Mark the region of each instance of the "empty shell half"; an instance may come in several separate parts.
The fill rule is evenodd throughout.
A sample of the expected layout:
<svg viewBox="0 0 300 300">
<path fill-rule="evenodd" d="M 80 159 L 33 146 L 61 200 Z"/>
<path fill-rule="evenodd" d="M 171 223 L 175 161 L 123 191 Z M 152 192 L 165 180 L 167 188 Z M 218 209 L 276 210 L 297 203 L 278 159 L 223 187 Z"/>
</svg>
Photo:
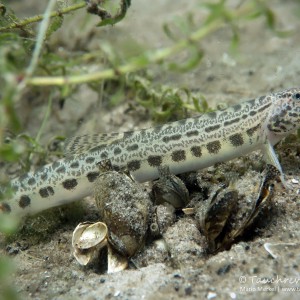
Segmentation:
<svg viewBox="0 0 300 300">
<path fill-rule="evenodd" d="M 107 245 L 107 238 L 108 230 L 106 224 L 101 222 L 93 223 L 88 222 L 84 222 L 79 224 L 75 229 L 73 233 L 72 242 L 73 250 L 73 254 L 77 261 L 82 265 L 87 265 L 98 253 L 103 247 Z"/>
</svg>

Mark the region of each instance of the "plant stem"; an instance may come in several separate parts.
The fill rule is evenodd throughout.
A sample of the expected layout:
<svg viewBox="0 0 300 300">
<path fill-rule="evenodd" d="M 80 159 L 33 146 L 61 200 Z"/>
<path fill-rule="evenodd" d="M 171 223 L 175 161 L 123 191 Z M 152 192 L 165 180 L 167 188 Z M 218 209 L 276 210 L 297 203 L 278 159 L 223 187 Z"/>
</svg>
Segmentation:
<svg viewBox="0 0 300 300">
<path fill-rule="evenodd" d="M 21 28 L 32 23 L 38 22 L 44 19 L 44 14 L 42 15 L 38 15 L 33 17 L 27 18 L 19 22 L 16 22 L 12 23 L 8 26 L 4 27 L 0 27 L 0 32 L 18 28 Z M 86 6 L 87 5 L 83 2 L 82 2 L 56 11 L 50 13 L 50 18 L 54 17 L 69 13 L 69 12 L 80 9 Z"/>
<path fill-rule="evenodd" d="M 38 63 L 38 61 L 42 48 L 44 40 L 47 30 L 51 16 L 51 11 L 54 7 L 56 3 L 56 0 L 50 0 L 48 3 L 47 7 L 44 14 L 44 18 L 41 24 L 40 23 L 40 28 L 37 37 L 37 39 L 33 53 L 32 58 L 29 65 L 26 70 L 26 76 L 31 77 Z"/>
<path fill-rule="evenodd" d="M 215 20 L 215 21 L 206 26 L 201 28 L 193 33 L 186 39 L 180 41 L 174 45 L 170 47 L 149 52 L 147 52 L 140 56 L 131 59 L 128 63 L 124 64 L 117 68 L 113 69 L 108 69 L 97 72 L 90 74 L 67 76 L 41 77 L 37 77 L 29 78 L 25 81 L 27 85 L 32 85 L 43 86 L 54 85 L 61 86 L 67 84 L 76 84 L 102 80 L 107 79 L 112 79 L 125 74 L 131 72 L 137 71 L 144 68 L 148 65 L 152 63 L 157 63 L 181 51 L 187 47 L 190 43 L 194 43 L 202 39 L 209 34 L 214 31 L 220 28 L 224 23 L 220 20 Z"/>
</svg>

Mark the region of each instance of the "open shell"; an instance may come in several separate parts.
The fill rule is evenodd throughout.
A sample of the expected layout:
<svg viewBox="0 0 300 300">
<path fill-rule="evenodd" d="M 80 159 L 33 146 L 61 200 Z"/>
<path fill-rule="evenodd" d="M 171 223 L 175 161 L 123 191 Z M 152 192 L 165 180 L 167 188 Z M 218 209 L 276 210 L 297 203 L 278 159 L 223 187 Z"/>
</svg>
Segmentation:
<svg viewBox="0 0 300 300">
<path fill-rule="evenodd" d="M 118 253 L 108 244 L 108 258 L 107 273 L 115 273 L 123 270 L 127 268 L 128 266 L 128 259 L 122 255 Z"/>
<path fill-rule="evenodd" d="M 73 254 L 77 261 L 82 265 L 87 265 L 103 247 L 107 245 L 107 238 L 108 230 L 106 224 L 101 222 L 93 223 L 88 222 L 84 222 L 79 224 L 75 229 L 73 233 L 72 242 L 73 250 Z"/>
<path fill-rule="evenodd" d="M 92 223 L 88 222 L 84 222 L 79 224 L 74 230 L 72 239 L 73 253 L 74 256 L 80 265 L 86 265 L 96 261 L 99 256 L 101 249 L 107 246 L 107 272 L 110 273 L 118 272 L 127 268 L 128 264 L 128 259 L 121 255 L 115 250 L 110 245 L 108 241 L 108 229 L 105 223 L 101 222 Z"/>
</svg>

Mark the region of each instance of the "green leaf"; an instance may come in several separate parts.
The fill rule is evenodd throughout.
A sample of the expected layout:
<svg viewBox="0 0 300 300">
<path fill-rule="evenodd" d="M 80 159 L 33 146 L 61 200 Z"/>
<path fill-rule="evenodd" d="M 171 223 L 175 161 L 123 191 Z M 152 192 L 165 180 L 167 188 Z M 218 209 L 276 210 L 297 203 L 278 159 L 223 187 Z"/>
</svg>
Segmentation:
<svg viewBox="0 0 300 300">
<path fill-rule="evenodd" d="M 170 28 L 169 24 L 163 24 L 163 30 L 167 37 L 171 39 L 172 41 L 176 41 L 177 39 L 175 34 L 174 34 Z"/>
<path fill-rule="evenodd" d="M 229 15 L 230 17 L 229 10 L 226 8 L 225 3 L 226 5 L 226 0 L 220 0 L 219 2 L 215 3 L 211 3 L 207 2 L 202 5 L 210 11 L 210 13 L 205 22 L 206 25 L 209 24 L 215 20 L 222 19 L 226 20 L 230 19 Z"/>
<path fill-rule="evenodd" d="M 47 31 L 46 36 L 48 39 L 51 35 L 53 33 L 58 30 L 62 26 L 64 19 L 63 15 L 59 15 L 59 16 L 54 17 L 50 19 L 50 22 Z"/>
<path fill-rule="evenodd" d="M 19 219 L 13 217 L 10 215 L 1 214 L 0 217 L 0 232 L 6 235 L 10 235 L 15 233 L 17 230 L 20 224 L 20 220 L 17 220 Z M 1 281 L 1 274 L 0 275 L 0 283 Z M 1 273 L 1 269 L 0 272 Z"/>
<path fill-rule="evenodd" d="M 5 27 L 9 25 L 13 21 L 18 23 L 19 20 L 15 14 L 13 10 L 7 7 L 2 4 L 0 4 L 1 13 L 0 18 L 0 27 Z"/>
<path fill-rule="evenodd" d="M 99 9 L 100 12 L 101 10 L 101 15 L 99 14 L 102 19 L 97 25 L 99 27 L 105 26 L 108 25 L 113 25 L 121 21 L 125 16 L 127 12 L 127 11 L 131 4 L 131 0 L 121 0 L 120 10 L 119 11 L 116 15 L 112 16 L 108 12 L 103 9 Z"/>
<path fill-rule="evenodd" d="M 230 47 L 230 51 L 231 53 L 235 53 L 237 50 L 239 43 L 240 39 L 238 29 L 234 26 L 232 26 L 232 29 L 233 35 L 231 39 Z"/>
<path fill-rule="evenodd" d="M 0 148 L 0 154 L 1 160 L 3 160 L 9 162 L 14 162 L 18 160 L 20 156 L 20 154 L 16 152 L 15 151 L 13 144 L 2 144 Z"/>
<path fill-rule="evenodd" d="M 175 71 L 185 72 L 189 71 L 197 66 L 201 61 L 204 55 L 204 52 L 200 49 L 198 49 L 196 45 L 192 47 L 190 47 L 190 54 L 188 60 L 180 64 L 175 63 L 173 62 L 169 64 L 169 69 Z"/>
</svg>

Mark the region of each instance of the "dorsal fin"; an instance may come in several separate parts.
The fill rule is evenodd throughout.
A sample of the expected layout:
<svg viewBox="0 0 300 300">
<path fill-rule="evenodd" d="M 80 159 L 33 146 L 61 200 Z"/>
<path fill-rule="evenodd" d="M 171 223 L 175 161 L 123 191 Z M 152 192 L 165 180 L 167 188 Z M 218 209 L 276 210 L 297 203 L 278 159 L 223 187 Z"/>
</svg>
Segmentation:
<svg viewBox="0 0 300 300">
<path fill-rule="evenodd" d="M 111 143 L 116 141 L 122 139 L 124 135 L 123 133 L 107 133 L 109 134 L 103 133 L 105 134 L 92 134 L 90 135 L 88 134 L 80 136 L 76 136 L 69 138 L 65 141 L 65 145 L 64 152 L 66 156 L 77 155 L 85 153 L 98 146 L 103 146 L 111 144 Z"/>
</svg>

